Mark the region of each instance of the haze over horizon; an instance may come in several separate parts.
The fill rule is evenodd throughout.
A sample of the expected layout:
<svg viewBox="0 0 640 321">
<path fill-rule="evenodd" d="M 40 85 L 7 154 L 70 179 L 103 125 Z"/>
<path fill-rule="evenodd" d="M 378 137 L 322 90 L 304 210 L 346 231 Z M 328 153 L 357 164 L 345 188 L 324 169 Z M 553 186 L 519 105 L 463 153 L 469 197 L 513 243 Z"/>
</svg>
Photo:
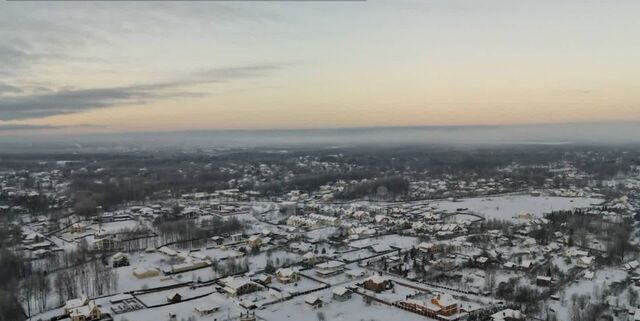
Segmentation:
<svg viewBox="0 0 640 321">
<path fill-rule="evenodd" d="M 617 123 L 578 123 L 522 125 L 437 126 L 389 127 L 374 127 L 317 129 L 192 130 L 165 132 L 141 132 L 85 134 L 19 135 L 0 135 L 0 152 L 57 153 L 73 152 L 151 150 L 189 150 L 231 148 L 265 148 L 269 149 L 310 148 L 343 148 L 372 146 L 381 147 L 398 146 L 449 147 L 464 148 L 538 145 L 555 146 L 603 146 L 636 145 L 640 144 L 640 122 L 619 122 Z"/>
<path fill-rule="evenodd" d="M 0 136 L 46 138 L 50 135 L 119 134 L 134 132 L 175 132 L 196 130 L 345 128 L 538 124 L 580 124 L 567 129 L 559 125 L 534 130 L 465 132 L 474 140 L 496 140 L 499 132 L 504 140 L 545 140 L 554 132 L 556 140 L 575 140 L 590 132 L 593 140 L 625 142 L 638 140 L 633 122 L 640 122 L 640 22 L 640 1 L 563 1 L 374 1 L 362 2 L 152 2 L 2 2 L 0 8 Z M 449 134 L 428 136 L 451 138 Z"/>
</svg>

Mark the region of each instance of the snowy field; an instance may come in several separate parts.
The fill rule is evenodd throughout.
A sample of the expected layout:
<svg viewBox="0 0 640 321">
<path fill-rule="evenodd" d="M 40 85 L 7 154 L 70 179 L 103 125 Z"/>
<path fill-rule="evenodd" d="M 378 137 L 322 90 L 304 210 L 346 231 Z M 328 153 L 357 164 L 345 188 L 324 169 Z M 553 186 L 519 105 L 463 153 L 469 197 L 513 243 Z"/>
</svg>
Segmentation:
<svg viewBox="0 0 640 321">
<path fill-rule="evenodd" d="M 245 256 L 241 252 L 230 249 L 224 249 L 220 247 L 213 247 L 215 248 L 201 249 L 190 253 L 199 253 L 202 255 L 208 256 L 210 260 L 218 260 L 216 261 L 224 260 L 230 257 L 235 258 Z"/>
<path fill-rule="evenodd" d="M 358 249 L 358 250 L 341 253 L 340 258 L 345 261 L 350 262 L 368 258 L 376 255 L 377 254 L 368 249 Z"/>
<path fill-rule="evenodd" d="M 91 225 L 91 229 L 96 230 L 96 231 L 101 229 L 108 233 L 114 234 L 123 230 L 128 229 L 136 229 L 139 225 L 137 221 L 131 220 L 124 220 L 122 221 L 109 222 L 100 224 L 95 224 Z"/>
<path fill-rule="evenodd" d="M 220 275 L 210 267 L 202 268 L 185 272 L 174 274 L 170 277 L 178 283 L 182 283 L 191 281 L 195 281 L 206 282 L 223 277 Z"/>
<path fill-rule="evenodd" d="M 266 266 L 268 261 L 271 261 L 271 264 L 276 267 L 292 264 L 301 261 L 301 255 L 294 253 L 282 250 L 274 250 L 270 252 L 264 251 L 256 255 L 248 255 L 249 265 L 249 270 L 254 272 L 263 270 Z"/>
<path fill-rule="evenodd" d="M 121 267 L 114 269 L 118 274 L 118 292 L 125 292 L 143 289 L 148 289 L 167 286 L 179 283 L 179 282 L 171 278 L 166 277 L 161 275 L 158 276 L 140 279 L 134 276 L 133 273 L 135 266 L 127 266 L 125 267 Z M 184 282 L 191 280 L 181 281 Z"/>
<path fill-rule="evenodd" d="M 305 235 L 309 241 L 313 243 L 323 241 L 327 241 L 328 237 L 337 232 L 338 229 L 334 227 L 327 227 L 323 228 L 317 229 L 309 231 Z"/>
<path fill-rule="evenodd" d="M 405 250 L 417 245 L 418 243 L 418 238 L 411 236 L 403 236 L 395 234 L 391 235 L 387 235 L 364 239 L 351 242 L 349 246 L 360 249 L 361 248 L 365 248 L 371 246 L 378 245 L 391 247 L 405 249 Z"/>
<path fill-rule="evenodd" d="M 167 263 L 167 257 L 160 253 L 156 252 L 152 253 L 143 253 L 129 254 L 130 266 L 117 267 L 113 270 L 118 273 L 118 291 L 123 292 L 167 286 L 180 283 L 172 279 L 163 276 L 162 273 L 158 276 L 140 279 L 133 275 L 133 270 L 137 267 L 154 267 L 160 269 L 165 269 L 169 267 Z"/>
<path fill-rule="evenodd" d="M 461 199 L 457 201 L 444 201 L 434 202 L 430 204 L 440 210 L 451 212 L 455 212 L 459 208 L 467 208 L 469 212 L 473 212 L 488 219 L 513 219 L 519 213 L 529 213 L 537 217 L 543 217 L 543 214 L 556 210 L 566 210 L 576 208 L 588 207 L 593 204 L 598 204 L 602 202 L 602 199 L 594 198 L 578 198 L 560 197 L 542 196 L 538 197 L 527 195 L 514 195 L 512 196 L 486 197 Z"/>
</svg>

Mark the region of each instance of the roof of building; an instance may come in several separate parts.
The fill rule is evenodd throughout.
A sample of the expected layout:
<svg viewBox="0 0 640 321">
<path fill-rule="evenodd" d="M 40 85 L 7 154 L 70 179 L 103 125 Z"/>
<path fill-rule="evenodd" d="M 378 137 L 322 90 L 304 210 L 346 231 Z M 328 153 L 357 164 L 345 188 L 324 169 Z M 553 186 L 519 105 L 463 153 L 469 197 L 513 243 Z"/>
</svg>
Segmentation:
<svg viewBox="0 0 640 321">
<path fill-rule="evenodd" d="M 374 274 L 365 280 L 366 281 L 370 281 L 376 284 L 382 284 L 388 281 L 389 279 L 378 274 Z"/>
<path fill-rule="evenodd" d="M 349 290 L 344 287 L 341 286 L 334 288 L 332 292 L 334 293 L 333 294 L 340 296 L 342 296 L 349 292 Z"/>
<path fill-rule="evenodd" d="M 458 303 L 458 302 L 452 295 L 448 294 L 444 294 L 440 295 L 436 298 L 440 305 L 441 305 L 444 307 L 446 307 L 459 304 Z"/>
<path fill-rule="evenodd" d="M 306 296 L 305 297 L 304 299 L 305 303 L 310 304 L 312 305 L 318 303 L 316 302 L 321 301 L 317 296 L 310 294 Z"/>
<path fill-rule="evenodd" d="M 517 310 L 510 309 L 507 309 L 500 311 L 491 315 L 492 320 L 497 321 L 501 321 L 507 319 L 507 318 L 512 319 L 524 319 L 525 316 L 521 311 Z"/>
<path fill-rule="evenodd" d="M 343 262 L 332 260 L 334 261 L 330 261 L 316 265 L 316 268 L 323 269 L 333 269 L 342 267 L 344 264 Z"/>
</svg>

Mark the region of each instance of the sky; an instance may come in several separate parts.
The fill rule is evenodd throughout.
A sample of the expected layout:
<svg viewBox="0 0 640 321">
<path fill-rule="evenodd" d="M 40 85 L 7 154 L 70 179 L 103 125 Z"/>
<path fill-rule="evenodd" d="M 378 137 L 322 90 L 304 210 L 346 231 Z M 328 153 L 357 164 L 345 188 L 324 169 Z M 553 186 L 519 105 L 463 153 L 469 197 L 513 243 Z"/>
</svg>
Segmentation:
<svg viewBox="0 0 640 321">
<path fill-rule="evenodd" d="M 640 121 L 640 1 L 539 0 L 533 1 L 493 0 L 372 0 L 366 1 L 164 2 L 0 2 L 0 135 L 35 135 L 241 129 L 285 129 L 418 126 L 501 125 Z"/>
</svg>

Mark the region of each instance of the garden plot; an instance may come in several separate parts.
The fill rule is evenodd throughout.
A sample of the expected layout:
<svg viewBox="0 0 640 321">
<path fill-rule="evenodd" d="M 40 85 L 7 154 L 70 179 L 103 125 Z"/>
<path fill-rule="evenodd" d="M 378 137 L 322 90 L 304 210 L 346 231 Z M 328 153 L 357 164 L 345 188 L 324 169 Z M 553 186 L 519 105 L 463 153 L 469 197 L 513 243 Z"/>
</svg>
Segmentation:
<svg viewBox="0 0 640 321">
<path fill-rule="evenodd" d="M 341 302 L 332 299 L 332 289 L 327 289 L 311 294 L 320 298 L 324 303 L 322 307 L 316 309 L 305 303 L 305 296 L 300 296 L 278 304 L 267 306 L 265 309 L 256 311 L 258 317 L 266 321 L 283 321 L 287 320 L 298 321 L 318 321 L 322 315 L 326 320 L 339 321 L 366 320 L 371 321 L 385 321 L 392 320 L 415 321 L 425 321 L 426 319 L 422 316 L 394 307 L 375 302 L 366 303 L 361 296 L 357 294 L 353 294 L 351 299 Z"/>
<path fill-rule="evenodd" d="M 89 227 L 95 231 L 102 230 L 110 234 L 114 234 L 120 232 L 124 230 L 131 230 L 135 229 L 140 226 L 139 223 L 133 220 L 122 220 L 124 221 L 119 221 L 103 223 L 98 225 L 99 224 L 94 224 Z"/>
<path fill-rule="evenodd" d="M 463 306 L 473 308 L 475 304 L 482 305 L 496 304 L 498 301 L 492 298 L 480 295 L 466 294 L 456 291 L 412 281 L 390 275 L 385 276 L 394 282 L 394 287 L 402 286 L 406 287 L 408 284 L 409 288 L 414 287 L 421 292 L 432 293 L 450 294 L 459 300 Z"/>
<path fill-rule="evenodd" d="M 309 231 L 310 232 L 305 233 L 305 237 L 311 242 L 313 243 L 327 240 L 329 236 L 333 235 L 337 230 L 337 228 L 333 227 L 324 227 L 326 228 L 321 228 Z"/>
<path fill-rule="evenodd" d="M 134 266 L 128 266 L 124 267 L 120 267 L 113 270 L 118 273 L 118 291 L 123 292 L 139 290 L 144 289 L 149 289 L 177 284 L 179 282 L 171 278 L 160 275 L 159 276 L 151 277 L 140 279 L 133 275 Z"/>
<path fill-rule="evenodd" d="M 42 313 L 36 315 L 32 315 L 31 320 L 50 320 L 53 318 L 63 315 L 64 313 L 63 307 L 58 307 L 60 308 L 51 309 Z M 113 296 L 109 296 L 98 298 L 93 301 L 99 306 L 100 306 L 103 312 L 109 312 L 112 305 L 110 301 L 115 295 Z"/>
<path fill-rule="evenodd" d="M 255 230 L 255 233 L 259 233 L 263 227 L 268 226 L 264 223 L 263 223 L 258 220 L 251 214 L 244 212 L 246 213 L 237 213 L 225 215 L 225 217 L 229 218 L 235 218 L 242 222 L 246 223 L 249 230 L 244 232 L 250 234 L 250 232 Z"/>
<path fill-rule="evenodd" d="M 85 230 L 85 231 L 81 233 L 77 233 L 65 232 L 59 235 L 59 238 L 65 242 L 74 242 L 78 241 L 83 238 L 87 238 L 95 234 L 95 230 Z"/>
<path fill-rule="evenodd" d="M 249 270 L 252 272 L 262 271 L 266 267 L 268 262 L 275 267 L 279 267 L 283 265 L 288 265 L 300 262 L 301 260 L 301 255 L 283 250 L 272 250 L 268 251 L 264 251 L 256 255 L 248 256 L 249 262 Z"/>
<path fill-rule="evenodd" d="M 569 260 L 565 257 L 564 256 L 556 255 L 557 256 L 553 256 L 550 260 L 550 264 L 551 263 L 557 266 L 562 272 L 566 273 L 571 269 L 575 267 L 576 267 L 575 262 L 576 260 L 569 259 Z"/>
<path fill-rule="evenodd" d="M 472 268 L 461 269 L 458 273 L 464 276 L 461 282 L 457 286 L 462 290 L 469 291 L 481 289 L 485 288 L 486 282 L 486 273 L 484 270 Z"/>
<path fill-rule="evenodd" d="M 207 296 L 189 301 L 165 306 L 140 310 L 117 315 L 112 315 L 115 321 L 153 321 L 168 320 L 170 314 L 176 315 L 176 320 L 186 320 L 193 317 L 196 320 L 224 320 L 229 316 L 233 318 L 238 317 L 240 313 L 244 311 L 236 304 L 228 299 L 222 294 L 214 293 Z M 195 311 L 195 307 L 210 304 L 217 305 L 219 310 L 210 315 L 203 317 Z"/>
<path fill-rule="evenodd" d="M 350 262 L 357 261 L 363 259 L 369 258 L 378 255 L 372 251 L 368 249 L 358 249 L 358 250 L 341 253 L 340 256 L 341 259 Z"/>
<path fill-rule="evenodd" d="M 215 219 L 219 219 L 220 217 L 220 216 L 213 214 L 204 214 L 206 215 L 201 215 L 194 218 L 194 223 L 198 225 L 198 226 L 202 226 L 202 224 Z"/>
<path fill-rule="evenodd" d="M 306 276 L 324 283 L 332 285 L 339 285 L 346 284 L 350 282 L 354 281 L 354 278 L 350 276 L 343 272 L 335 275 L 324 277 L 319 276 L 315 274 L 315 269 L 311 269 L 303 271 L 299 273 Z"/>
<path fill-rule="evenodd" d="M 416 295 L 424 294 L 426 293 L 403 285 L 398 284 L 394 284 L 393 288 L 378 293 L 364 289 L 363 287 L 358 288 L 358 293 L 363 293 L 369 296 L 382 300 L 391 304 L 396 302 L 401 301 L 410 296 L 412 297 Z"/>
<path fill-rule="evenodd" d="M 543 217 L 543 214 L 556 210 L 567 210 L 575 208 L 579 208 L 588 207 L 593 204 L 599 204 L 603 199 L 583 197 L 577 198 L 561 197 L 521 195 L 474 198 L 461 199 L 458 201 L 443 201 L 430 203 L 436 208 L 447 212 L 456 212 L 458 209 L 465 208 L 469 211 L 489 219 L 501 219 L 516 220 L 515 216 L 520 213 L 529 213 L 537 217 Z"/>
<path fill-rule="evenodd" d="M 133 270 L 137 267 L 144 267 L 157 268 L 161 270 L 168 267 L 165 256 L 159 253 L 141 253 L 138 255 L 132 254 L 129 258 L 130 262 L 129 266 L 118 267 L 113 269 L 118 275 L 118 291 L 123 292 L 167 286 L 179 283 L 179 282 L 171 278 L 163 276 L 161 273 L 157 276 L 144 278 L 138 278 L 133 274 Z"/>
<path fill-rule="evenodd" d="M 371 246 L 378 245 L 396 248 L 400 248 L 405 250 L 417 245 L 418 241 L 417 237 L 409 236 L 405 236 L 395 234 L 391 235 L 386 235 L 370 238 L 363 239 L 351 242 L 349 245 L 354 248 L 363 248 Z"/>
<path fill-rule="evenodd" d="M 73 241 L 69 241 L 57 236 L 53 235 L 48 238 L 48 240 L 55 244 L 58 248 L 64 249 L 66 251 L 71 251 L 76 249 L 78 245 L 78 243 Z"/>
<path fill-rule="evenodd" d="M 245 308 L 258 307 L 258 308 L 281 300 L 289 297 L 290 295 L 287 293 L 281 292 L 271 289 L 267 290 L 263 290 L 250 293 L 241 296 L 237 298 L 233 298 L 229 299 L 234 302 L 239 306 Z"/>
<path fill-rule="evenodd" d="M 217 279 L 221 277 L 217 271 L 213 270 L 211 266 L 201 268 L 185 272 L 173 274 L 171 277 L 176 280 L 177 283 L 182 283 L 191 281 L 200 282 L 204 282 L 211 281 Z"/>
<path fill-rule="evenodd" d="M 311 245 L 313 251 L 320 255 L 324 255 L 334 257 L 338 256 L 337 252 L 337 248 L 329 243 L 324 242 L 322 243 L 310 244 L 310 247 Z"/>
<path fill-rule="evenodd" d="M 199 287 L 195 288 L 187 287 L 183 287 L 159 291 L 146 293 L 142 294 L 137 294 L 134 296 L 148 307 L 160 305 L 169 303 L 168 296 L 171 296 L 177 293 L 181 296 L 181 301 L 186 301 L 190 299 L 215 292 L 215 286 L 207 286 L 203 287 Z"/>
<path fill-rule="evenodd" d="M 268 286 L 271 288 L 275 288 L 281 292 L 285 292 L 294 295 L 311 291 L 316 290 L 322 288 L 327 285 L 305 277 L 300 277 L 298 281 L 289 283 L 280 283 L 275 277 L 272 277 L 272 283 Z"/>
<path fill-rule="evenodd" d="M 437 288 L 433 288 L 427 285 L 421 284 L 418 287 L 419 289 L 404 285 L 410 283 L 403 281 L 404 284 L 393 282 L 393 287 L 389 289 L 377 293 L 366 289 L 361 286 L 357 288 L 358 292 L 391 304 L 404 300 L 409 297 L 417 297 L 426 299 L 437 293 L 441 293 Z M 362 283 L 362 281 L 358 281 L 346 286 L 356 286 L 355 283 Z"/>
<path fill-rule="evenodd" d="M 212 260 L 218 260 L 216 261 L 224 260 L 228 258 L 235 258 L 244 256 L 244 253 L 231 249 L 225 249 L 218 247 L 213 248 L 201 249 L 198 251 L 194 251 L 190 253 L 200 253 L 208 257 Z"/>
</svg>

